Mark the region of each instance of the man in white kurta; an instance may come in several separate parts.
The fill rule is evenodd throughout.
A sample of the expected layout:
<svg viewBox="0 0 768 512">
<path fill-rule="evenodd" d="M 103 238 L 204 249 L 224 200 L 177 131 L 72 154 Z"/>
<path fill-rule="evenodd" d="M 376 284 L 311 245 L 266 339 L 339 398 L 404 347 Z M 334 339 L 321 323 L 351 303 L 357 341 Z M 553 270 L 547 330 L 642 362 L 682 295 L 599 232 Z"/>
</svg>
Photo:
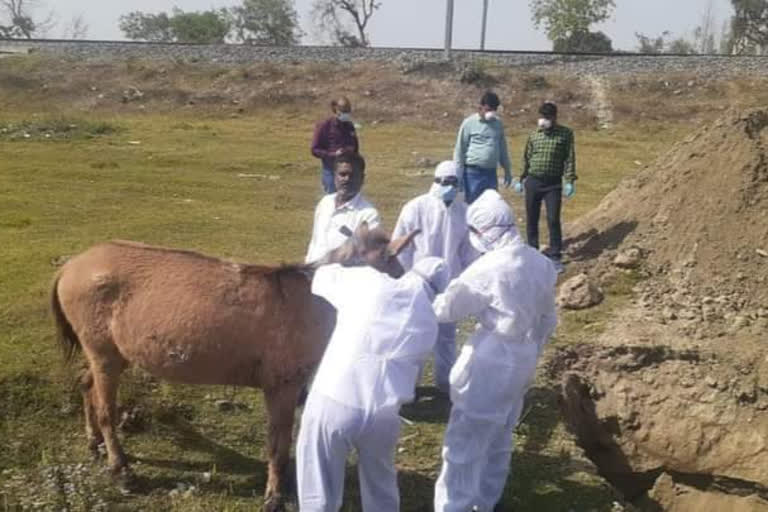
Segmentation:
<svg viewBox="0 0 768 512">
<path fill-rule="evenodd" d="M 399 409 L 401 404 L 412 400 L 420 368 L 432 349 L 437 333 L 437 321 L 430 302 L 435 294 L 446 286 L 449 279 L 442 260 L 433 258 L 423 260 L 401 278 L 396 280 L 370 267 L 343 267 L 337 264 L 322 267 L 317 270 L 312 285 L 312 292 L 328 300 L 337 310 L 337 323 L 314 380 L 302 416 L 296 451 L 299 507 L 302 512 L 337 512 L 342 506 L 345 467 L 348 454 L 354 447 L 358 454 L 358 469 L 363 512 L 398 512 L 399 502 L 394 455 L 400 427 Z"/>
<path fill-rule="evenodd" d="M 361 155 L 353 154 L 340 156 L 335 162 L 334 173 L 336 192 L 323 197 L 318 204 L 315 211 L 312 235 L 305 261 L 308 263 L 318 261 L 330 251 L 342 245 L 348 238 L 363 222 L 367 222 L 370 229 L 378 226 L 380 221 L 378 211 L 362 194 L 361 190 L 364 182 L 365 162 Z"/>
<path fill-rule="evenodd" d="M 467 206 L 458 194 L 460 176 L 458 167 L 453 161 L 444 161 L 437 166 L 433 183 L 428 193 L 419 196 L 406 203 L 401 212 L 392 235 L 392 240 L 404 236 L 416 230 L 422 231 L 411 244 L 397 256 L 405 270 L 410 270 L 416 262 L 426 257 L 438 257 L 444 259 L 448 268 L 451 278 L 457 277 L 478 255 L 469 242 L 469 233 L 466 220 Z M 448 393 L 449 387 L 448 376 L 456 357 L 456 323 L 451 322 L 440 324 L 434 351 L 434 368 L 435 384 L 440 391 Z"/>
<path fill-rule="evenodd" d="M 447 287 L 446 291 L 434 300 L 434 310 L 440 322 L 457 321 L 471 315 L 478 319 L 478 328 L 463 348 L 450 374 L 452 408 L 443 444 L 443 465 L 435 489 L 435 512 L 491 512 L 501 497 L 509 470 L 513 432 L 520 415 L 526 390 L 533 380 L 538 356 L 556 327 L 555 293 L 556 271 L 550 260 L 523 242 L 518 234 L 511 209 L 495 190 L 487 190 L 467 209 L 471 244 L 484 254 Z"/>
</svg>

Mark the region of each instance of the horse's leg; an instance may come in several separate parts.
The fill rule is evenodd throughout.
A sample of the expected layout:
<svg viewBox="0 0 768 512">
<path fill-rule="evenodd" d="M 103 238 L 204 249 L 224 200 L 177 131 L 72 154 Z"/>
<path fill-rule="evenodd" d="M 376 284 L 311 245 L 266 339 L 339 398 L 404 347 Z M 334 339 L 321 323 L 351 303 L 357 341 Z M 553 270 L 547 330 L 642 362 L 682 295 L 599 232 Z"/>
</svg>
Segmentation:
<svg viewBox="0 0 768 512">
<path fill-rule="evenodd" d="M 97 422 L 94 404 L 95 396 L 93 377 L 90 368 L 86 368 L 81 375 L 80 380 L 80 390 L 82 394 L 84 410 L 86 435 L 88 440 L 88 447 L 94 457 L 98 458 L 99 454 L 98 447 L 104 440 L 102 433 Z"/>
<path fill-rule="evenodd" d="M 299 393 L 303 382 L 283 384 L 263 391 L 267 408 L 269 425 L 268 436 L 268 478 L 265 496 L 264 512 L 274 512 L 284 510 L 284 503 L 287 492 L 288 478 L 287 472 L 289 460 L 295 409 Z"/>
<path fill-rule="evenodd" d="M 94 388 L 92 394 L 93 402 L 98 426 L 103 436 L 107 452 L 108 464 L 113 474 L 118 475 L 123 468 L 127 468 L 127 459 L 118 440 L 116 430 L 116 402 L 119 379 L 120 375 L 126 366 L 125 360 L 114 358 L 109 361 L 95 361 L 91 366 Z"/>
</svg>

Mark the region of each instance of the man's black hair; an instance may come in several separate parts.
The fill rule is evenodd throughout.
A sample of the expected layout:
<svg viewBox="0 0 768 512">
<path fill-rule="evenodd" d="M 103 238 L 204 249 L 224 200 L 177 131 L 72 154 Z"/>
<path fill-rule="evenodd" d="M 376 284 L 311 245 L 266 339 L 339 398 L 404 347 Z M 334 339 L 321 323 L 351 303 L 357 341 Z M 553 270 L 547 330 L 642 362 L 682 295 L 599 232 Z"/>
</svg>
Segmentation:
<svg viewBox="0 0 768 512">
<path fill-rule="evenodd" d="M 355 172 L 362 174 L 364 174 L 365 170 L 365 161 L 361 154 L 354 153 L 346 153 L 341 155 L 334 160 L 334 172 L 338 167 L 338 165 L 342 163 L 346 163 L 350 164 Z"/>
<path fill-rule="evenodd" d="M 486 91 L 483 95 L 480 100 L 480 105 L 487 106 L 493 110 L 499 109 L 500 102 L 499 98 L 497 94 L 491 91 Z"/>
<path fill-rule="evenodd" d="M 543 116 L 547 118 L 552 118 L 556 117 L 558 112 L 557 105 L 552 102 L 544 102 L 539 109 L 539 113 Z"/>
</svg>

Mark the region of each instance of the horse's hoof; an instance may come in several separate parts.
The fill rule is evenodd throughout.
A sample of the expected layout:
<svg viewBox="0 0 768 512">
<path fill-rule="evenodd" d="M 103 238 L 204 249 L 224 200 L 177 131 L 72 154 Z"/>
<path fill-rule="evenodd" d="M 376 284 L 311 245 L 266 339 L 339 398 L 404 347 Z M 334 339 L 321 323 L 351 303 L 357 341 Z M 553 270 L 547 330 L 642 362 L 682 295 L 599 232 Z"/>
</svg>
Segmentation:
<svg viewBox="0 0 768 512">
<path fill-rule="evenodd" d="M 284 499 L 280 496 L 271 496 L 267 498 L 266 497 L 263 508 L 263 512 L 286 512 L 285 504 Z"/>
<path fill-rule="evenodd" d="M 106 457 L 106 448 L 103 442 L 92 441 L 89 445 L 89 450 L 94 461 L 100 461 Z"/>
<path fill-rule="evenodd" d="M 130 467 L 126 465 L 122 465 L 122 466 L 110 468 L 110 472 L 114 482 L 122 491 L 125 490 L 130 491 L 130 490 L 135 482 L 135 477 Z"/>
</svg>

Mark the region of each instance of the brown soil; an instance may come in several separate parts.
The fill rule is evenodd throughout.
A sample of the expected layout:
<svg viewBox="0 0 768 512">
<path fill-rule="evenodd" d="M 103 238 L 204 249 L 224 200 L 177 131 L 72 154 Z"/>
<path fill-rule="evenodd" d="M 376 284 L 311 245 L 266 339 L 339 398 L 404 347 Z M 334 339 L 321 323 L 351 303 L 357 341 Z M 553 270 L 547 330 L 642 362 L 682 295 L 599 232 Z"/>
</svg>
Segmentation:
<svg viewBox="0 0 768 512">
<path fill-rule="evenodd" d="M 606 272 L 615 253 L 631 247 L 639 248 L 646 259 L 645 270 L 651 275 L 657 294 L 646 295 L 643 299 L 675 308 L 673 316 L 690 320 L 733 320 L 740 311 L 751 324 L 768 315 L 768 128 L 768 109 L 754 109 L 740 112 L 730 112 L 712 124 L 696 130 L 685 140 L 674 145 L 669 152 L 609 193 L 597 208 L 579 219 L 569 230 L 571 234 L 569 252 L 572 258 L 594 268 L 595 258 L 601 263 L 595 270 Z M 690 303 L 690 295 L 698 296 L 700 303 Z M 685 308 L 698 310 L 678 313 Z"/>
<path fill-rule="evenodd" d="M 305 114 L 314 117 L 327 112 L 330 99 L 343 94 L 351 97 L 357 117 L 373 124 L 406 120 L 437 125 L 455 125 L 465 115 L 473 111 L 482 92 L 490 87 L 498 92 L 503 102 L 505 122 L 510 129 L 528 129 L 536 115 L 535 110 L 542 100 L 554 100 L 561 105 L 566 123 L 580 129 L 598 129 L 599 123 L 590 82 L 577 76 L 534 72 L 497 66 L 480 66 L 480 79 L 467 81 L 467 71 L 444 65 L 428 66 L 415 71 L 405 70 L 394 63 L 287 64 L 255 63 L 248 65 L 228 65 L 165 61 L 122 60 L 109 62 L 63 60 L 41 57 L 15 57 L 4 59 L 0 75 L 0 108 L 27 106 L 31 109 L 55 112 L 63 108 L 112 113 L 151 112 L 188 112 L 194 115 L 231 116 L 254 114 L 263 109 L 279 108 L 288 115 Z M 666 76 L 662 82 L 650 75 L 605 79 L 607 95 L 616 123 L 685 119 L 693 123 L 712 119 L 730 105 L 753 105 L 768 101 L 768 79 L 741 80 L 737 85 L 733 81 L 693 74 Z"/>
<path fill-rule="evenodd" d="M 594 344 L 559 349 L 550 362 L 551 375 L 562 379 L 563 414 L 585 451 L 604 475 L 630 498 L 638 498 L 644 510 L 679 512 L 710 510 L 768 510 L 768 345 L 768 150 L 768 108 L 729 112 L 714 123 L 693 131 L 689 137 L 609 194 L 597 208 L 574 223 L 568 252 L 576 269 L 608 282 L 621 270 L 614 263 L 616 255 L 641 254 L 640 273 L 646 278 L 634 287 L 632 302 L 613 313 L 605 331 L 594 339 Z"/>
</svg>

